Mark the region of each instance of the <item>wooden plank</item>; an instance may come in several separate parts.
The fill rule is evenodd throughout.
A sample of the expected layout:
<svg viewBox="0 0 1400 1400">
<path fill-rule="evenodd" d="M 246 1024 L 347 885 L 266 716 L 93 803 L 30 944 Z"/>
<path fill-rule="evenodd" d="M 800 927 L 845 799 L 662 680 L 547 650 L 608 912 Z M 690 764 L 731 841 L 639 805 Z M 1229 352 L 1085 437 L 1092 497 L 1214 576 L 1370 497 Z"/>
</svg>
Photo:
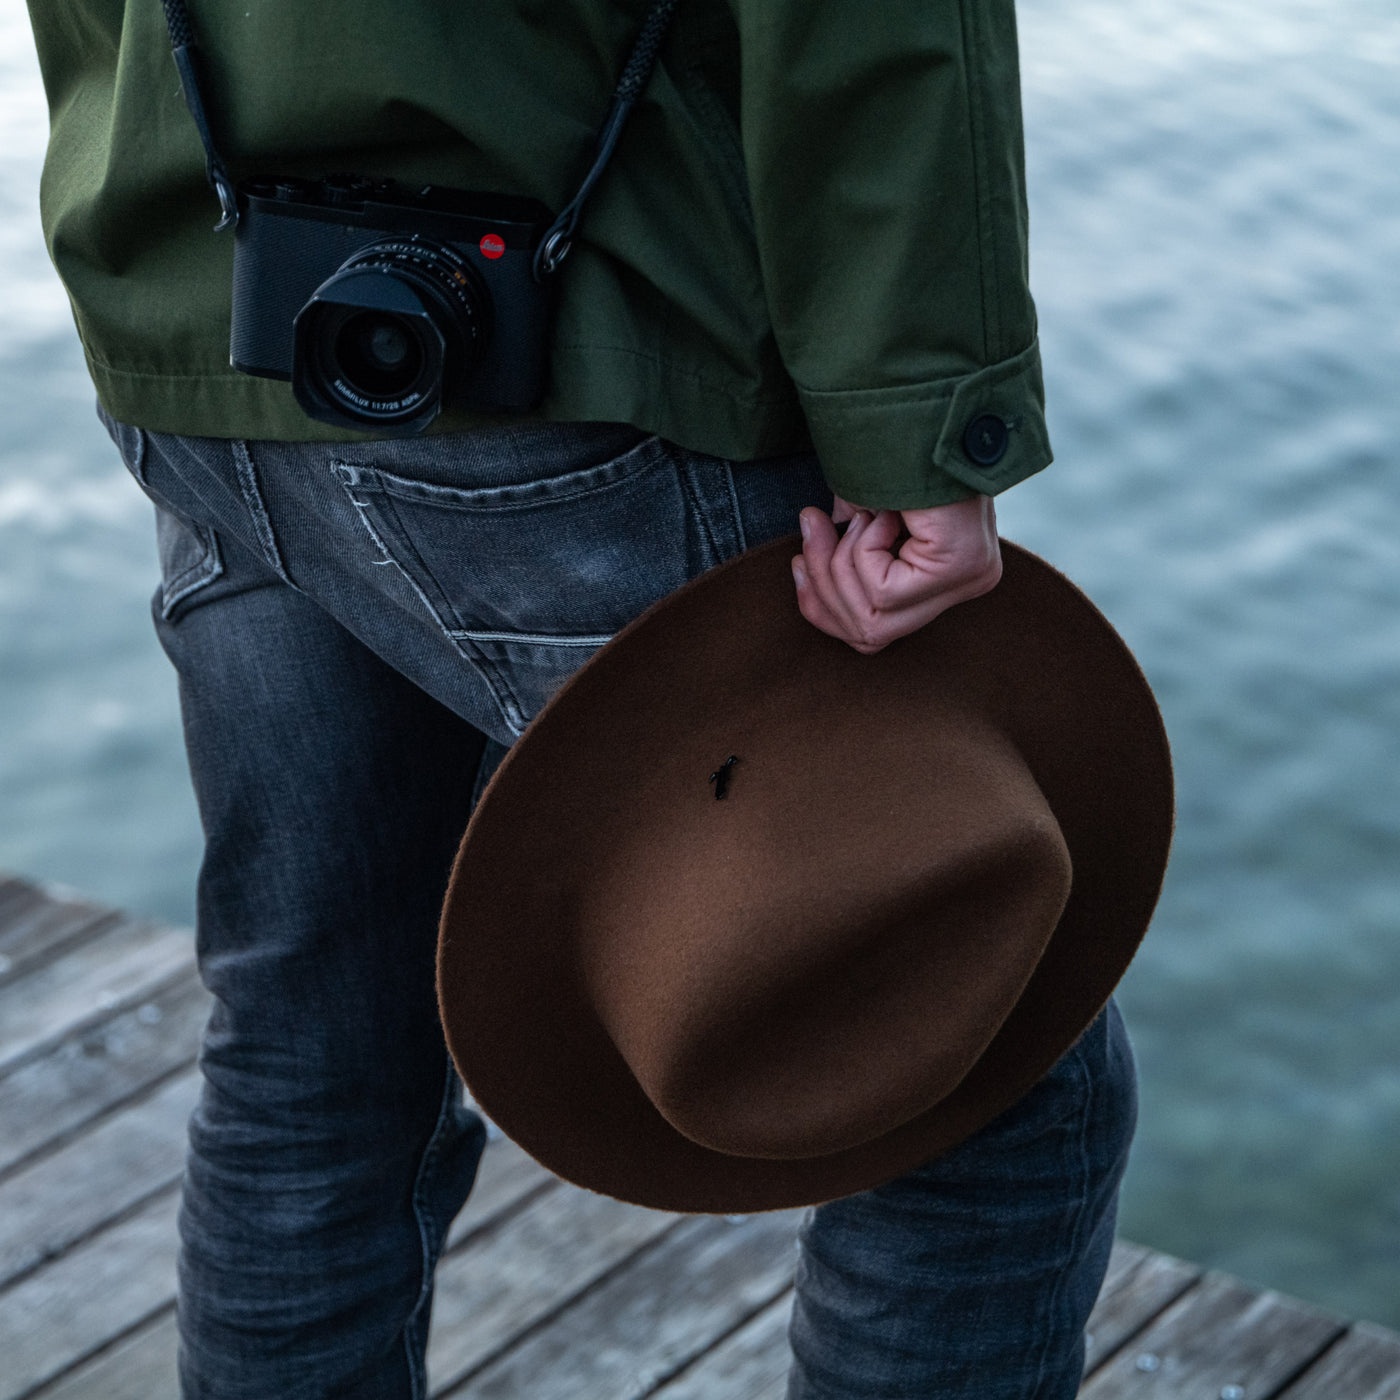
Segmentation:
<svg viewBox="0 0 1400 1400">
<path fill-rule="evenodd" d="M 1316 1363 L 1282 1393 L 1278 1400 L 1400 1400 L 1400 1335 L 1369 1323 L 1358 1323 Z"/>
<path fill-rule="evenodd" d="M 112 1339 L 139 1325 L 173 1300 L 178 1192 L 171 1190 L 0 1295 L 0 1400 L 16 1400 L 87 1358 Z"/>
<path fill-rule="evenodd" d="M 766 1307 L 677 1376 L 657 1389 L 654 1400 L 762 1400 L 763 1396 L 782 1396 L 791 1359 L 787 1333 L 792 1306 L 792 1292 L 788 1288 Z"/>
<path fill-rule="evenodd" d="M 767 1386 L 754 1394 L 751 1400 L 786 1400 L 787 1388 L 786 1376 L 775 1379 Z M 723 1396 L 716 1396 L 713 1400 L 724 1400 Z"/>
<path fill-rule="evenodd" d="M 1261 1293 L 1226 1275 L 1209 1274 L 1094 1374 L 1080 1393 L 1082 1400 L 1186 1400 L 1220 1396 L 1228 1389 L 1235 1400 L 1259 1400 L 1270 1396 L 1319 1355 L 1345 1328 L 1333 1317 L 1271 1292 Z"/>
<path fill-rule="evenodd" d="M 12 958 L 23 956 L 31 938 L 45 938 L 50 922 L 84 923 L 100 917 L 116 917 L 116 911 L 92 901 L 75 891 L 59 886 L 8 875 L 0 878 L 0 952 Z"/>
<path fill-rule="evenodd" d="M 1086 1374 L 1091 1374 L 1200 1279 L 1202 1268 L 1121 1240 L 1116 1242 L 1104 1284 L 1086 1328 Z"/>
<path fill-rule="evenodd" d="M 449 1388 L 511 1346 L 522 1333 L 577 1296 L 639 1248 L 655 1240 L 684 1217 L 643 1210 L 562 1183 L 535 1199 L 498 1228 L 484 1231 L 466 1249 L 447 1255 L 439 1265 L 428 1365 L 435 1387 Z"/>
<path fill-rule="evenodd" d="M 14 901 L 0 917 L 0 990 L 43 964 L 54 960 L 82 942 L 98 937 L 107 929 L 122 921 L 122 915 L 82 899 L 58 896 L 35 887 L 31 898 Z"/>
<path fill-rule="evenodd" d="M 603 1395 L 621 1400 L 651 1395 L 661 1381 L 674 1375 L 789 1287 L 795 1261 L 794 1243 L 800 1211 L 748 1216 L 732 1222 L 712 1217 L 689 1217 L 667 1232 L 654 1247 L 640 1253 L 515 1348 L 448 1393 L 463 1400 L 592 1400 Z"/>
<path fill-rule="evenodd" d="M 0 952 L 7 955 L 12 952 L 10 929 L 15 925 L 21 923 L 36 910 L 42 908 L 48 901 L 47 896 L 35 883 L 12 876 L 2 876 L 0 880 Z M 0 963 L 0 971 L 8 970 Z"/>
<path fill-rule="evenodd" d="M 15 907 L 31 903 L 38 888 L 31 882 L 0 871 L 0 926 L 4 923 L 8 911 Z"/>
<path fill-rule="evenodd" d="M 175 1367 L 176 1327 L 173 1311 L 167 1311 L 35 1395 L 32 1400 L 179 1400 Z M 477 1180 L 468 1202 L 455 1223 L 449 1239 L 460 1240 L 495 1225 L 542 1189 L 550 1189 L 555 1179 L 511 1142 L 504 1140 L 491 1143 L 483 1157 Z"/>
<path fill-rule="evenodd" d="M 79 1035 L 64 1041 L 0 1080 L 0 1178 L 37 1152 L 75 1132 L 162 1077 L 193 1061 L 210 1004 L 209 997 L 192 973 L 159 990 L 137 1006 L 112 1015 Z"/>
<path fill-rule="evenodd" d="M 38 968 L 5 988 L 0 998 L 0 1076 L 33 1058 L 62 1039 L 100 1021 L 115 1010 L 151 998 L 157 990 L 193 966 L 193 938 L 188 932 L 142 921 L 120 920 L 99 939 L 74 947 L 63 958 Z"/>
<path fill-rule="evenodd" d="M 93 1358 L 32 1395 L 31 1400 L 180 1400 L 176 1370 L 176 1323 L 173 1309 L 167 1309 Z"/>
<path fill-rule="evenodd" d="M 41 1157 L 0 1185 L 0 1287 L 57 1255 L 153 1193 L 178 1182 L 184 1165 L 185 1125 L 198 1095 L 199 1075 L 192 1069 L 171 1079 L 150 1095 L 52 1154 Z"/>
<path fill-rule="evenodd" d="M 48 901 L 49 897 L 37 883 L 15 876 L 6 874 L 0 877 L 0 950 L 8 952 L 6 930 L 9 924 L 22 919 Z"/>
</svg>

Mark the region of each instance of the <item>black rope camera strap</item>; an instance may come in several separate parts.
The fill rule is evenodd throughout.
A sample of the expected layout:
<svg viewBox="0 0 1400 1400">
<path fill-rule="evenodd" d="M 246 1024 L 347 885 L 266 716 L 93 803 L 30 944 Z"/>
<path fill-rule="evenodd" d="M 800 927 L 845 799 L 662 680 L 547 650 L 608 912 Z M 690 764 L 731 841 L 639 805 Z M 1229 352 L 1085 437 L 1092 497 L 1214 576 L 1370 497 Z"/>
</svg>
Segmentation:
<svg viewBox="0 0 1400 1400">
<path fill-rule="evenodd" d="M 590 166 L 573 198 L 565 206 L 536 249 L 534 269 L 538 280 L 554 274 L 569 253 L 585 202 L 606 169 L 631 110 L 653 71 L 664 36 L 679 0 L 654 0 L 632 49 L 595 141 Z M 206 176 L 220 203 L 222 215 L 215 231 L 235 227 L 238 219 L 235 189 L 215 141 L 204 94 L 206 87 L 202 58 L 184 0 L 161 0 L 184 98 L 206 153 Z"/>
<path fill-rule="evenodd" d="M 184 0 L 163 0 L 164 13 L 185 101 L 193 119 L 206 154 L 206 176 L 220 203 L 222 217 L 214 230 L 219 231 L 236 226 L 238 215 L 234 189 L 226 167 L 216 147 L 203 94 L 202 61 Z"/>
<path fill-rule="evenodd" d="M 575 195 L 564 208 L 539 245 L 535 258 L 535 276 L 540 280 L 556 271 L 570 250 L 584 204 L 608 164 L 629 114 L 652 73 L 664 36 L 679 0 L 655 0 L 646 17 L 613 96 L 608 112 L 596 138 L 591 165 Z"/>
</svg>

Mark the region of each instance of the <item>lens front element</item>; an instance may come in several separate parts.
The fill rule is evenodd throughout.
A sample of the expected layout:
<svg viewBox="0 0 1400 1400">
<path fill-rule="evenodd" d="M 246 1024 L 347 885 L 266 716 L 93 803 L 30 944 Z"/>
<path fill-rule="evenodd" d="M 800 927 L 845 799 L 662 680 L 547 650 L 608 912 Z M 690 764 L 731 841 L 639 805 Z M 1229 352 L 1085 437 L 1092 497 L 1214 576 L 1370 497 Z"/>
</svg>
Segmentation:
<svg viewBox="0 0 1400 1400">
<path fill-rule="evenodd" d="M 367 398 L 402 397 L 410 393 L 424 366 L 425 358 L 413 326 L 390 314 L 365 311 L 351 315 L 339 329 L 334 342 L 334 359 L 351 385 Z"/>
</svg>

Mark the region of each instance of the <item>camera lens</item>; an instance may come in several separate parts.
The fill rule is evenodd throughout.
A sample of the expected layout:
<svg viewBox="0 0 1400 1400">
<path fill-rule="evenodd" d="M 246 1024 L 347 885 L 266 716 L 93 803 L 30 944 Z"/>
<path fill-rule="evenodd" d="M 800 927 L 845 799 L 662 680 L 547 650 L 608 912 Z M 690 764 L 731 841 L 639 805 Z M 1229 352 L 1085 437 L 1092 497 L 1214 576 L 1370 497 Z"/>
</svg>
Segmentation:
<svg viewBox="0 0 1400 1400">
<path fill-rule="evenodd" d="M 455 391 L 464 374 L 481 359 L 490 333 L 490 297 L 480 275 L 454 247 L 414 237 L 378 243 L 358 251 L 318 288 L 296 319 L 292 382 L 298 401 L 311 416 L 337 425 L 400 433 L 421 432 Z"/>
<path fill-rule="evenodd" d="M 335 338 L 333 357 L 350 385 L 367 399 L 400 398 L 411 390 L 423 368 L 424 354 L 413 328 L 397 317 L 385 313 L 365 311 L 351 316 L 340 327 Z"/>
</svg>

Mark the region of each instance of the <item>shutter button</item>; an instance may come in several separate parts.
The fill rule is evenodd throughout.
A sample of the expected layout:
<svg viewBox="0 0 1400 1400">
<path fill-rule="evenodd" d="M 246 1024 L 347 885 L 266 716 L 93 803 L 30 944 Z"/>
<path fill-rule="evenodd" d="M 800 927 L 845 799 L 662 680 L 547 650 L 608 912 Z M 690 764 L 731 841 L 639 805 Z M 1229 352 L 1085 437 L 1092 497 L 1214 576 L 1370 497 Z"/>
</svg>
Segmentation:
<svg viewBox="0 0 1400 1400">
<path fill-rule="evenodd" d="M 974 463 L 983 467 L 993 466 L 1005 456 L 1009 446 L 1009 430 L 1006 421 L 999 416 L 988 414 L 974 419 L 968 426 L 964 435 L 963 444 L 966 455 Z"/>
</svg>

